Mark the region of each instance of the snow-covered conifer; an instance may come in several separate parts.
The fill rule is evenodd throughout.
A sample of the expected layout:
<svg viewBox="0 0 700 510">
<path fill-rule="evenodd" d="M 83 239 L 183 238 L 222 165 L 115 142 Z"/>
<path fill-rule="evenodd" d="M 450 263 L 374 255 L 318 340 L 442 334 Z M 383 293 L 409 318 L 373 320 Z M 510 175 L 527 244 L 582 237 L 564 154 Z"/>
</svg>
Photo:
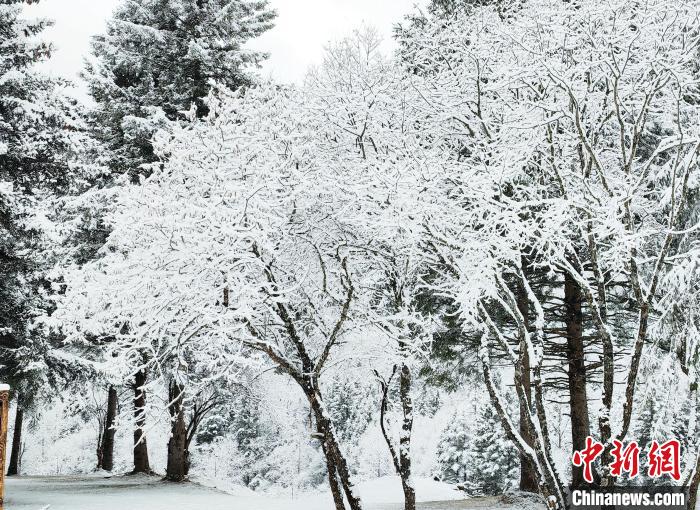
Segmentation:
<svg viewBox="0 0 700 510">
<path fill-rule="evenodd" d="M 275 13 L 268 8 L 267 0 L 131 0 L 120 3 L 109 22 L 105 34 L 93 37 L 92 54 L 84 73 L 92 96 L 97 104 L 92 114 L 92 125 L 96 136 L 105 143 L 109 151 L 109 164 L 114 172 L 137 174 L 141 164 L 150 163 L 156 160 L 151 139 L 157 129 L 166 125 L 168 120 L 186 120 L 191 108 L 198 117 L 206 116 L 208 108 L 204 100 L 214 82 L 234 90 L 251 82 L 251 72 L 266 56 L 247 47 L 246 43 L 271 28 Z"/>
</svg>

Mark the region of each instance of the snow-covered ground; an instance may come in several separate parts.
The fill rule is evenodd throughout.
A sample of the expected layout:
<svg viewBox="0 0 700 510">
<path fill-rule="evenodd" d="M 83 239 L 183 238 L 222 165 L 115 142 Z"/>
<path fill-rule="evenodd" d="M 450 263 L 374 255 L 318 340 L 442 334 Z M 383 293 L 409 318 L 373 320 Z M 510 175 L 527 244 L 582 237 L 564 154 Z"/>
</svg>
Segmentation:
<svg viewBox="0 0 700 510">
<path fill-rule="evenodd" d="M 77 477 L 28 477 L 7 479 L 5 505 L 4 510 L 175 510 L 181 508 L 189 510 L 330 510 L 334 507 L 329 494 L 314 494 L 291 498 L 273 498 L 242 489 L 229 493 L 193 483 L 183 484 L 172 484 L 163 482 L 157 477 L 135 476 L 123 476 L 108 478 L 93 476 Z M 484 498 L 466 499 L 448 485 L 428 480 L 417 480 L 416 485 L 420 510 L 494 509 L 514 509 L 521 507 L 504 505 L 496 498 Z M 370 510 L 398 510 L 402 507 L 399 479 L 388 477 L 364 483 L 358 488 L 364 500 L 365 507 Z"/>
</svg>

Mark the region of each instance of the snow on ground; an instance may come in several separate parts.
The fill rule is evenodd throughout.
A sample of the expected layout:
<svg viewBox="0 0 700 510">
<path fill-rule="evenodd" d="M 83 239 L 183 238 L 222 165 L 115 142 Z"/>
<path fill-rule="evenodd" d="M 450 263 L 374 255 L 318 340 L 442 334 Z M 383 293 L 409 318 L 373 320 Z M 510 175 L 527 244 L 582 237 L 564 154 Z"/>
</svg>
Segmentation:
<svg viewBox="0 0 700 510">
<path fill-rule="evenodd" d="M 184 484 L 163 483 L 159 477 L 135 476 L 119 476 L 108 478 L 92 476 L 76 477 L 27 477 L 7 479 L 4 510 L 175 510 L 181 508 L 192 510 L 330 510 L 334 507 L 329 494 L 315 494 L 303 495 L 297 498 L 274 498 L 244 490 L 231 494 L 192 483 Z M 447 485 L 429 480 L 417 479 L 416 486 L 420 510 L 459 510 L 478 509 L 521 510 L 521 505 L 504 506 L 497 498 L 481 498 L 467 499 Z M 388 477 L 360 484 L 358 489 L 368 510 L 399 510 L 403 506 L 399 478 Z"/>
<path fill-rule="evenodd" d="M 366 504 L 379 505 L 401 502 L 403 496 L 400 478 L 396 476 L 387 476 L 359 484 L 357 488 L 361 498 Z M 466 499 L 464 493 L 456 489 L 454 486 L 440 482 L 422 478 L 415 478 L 414 483 L 418 502 L 434 502 L 458 500 Z"/>
</svg>

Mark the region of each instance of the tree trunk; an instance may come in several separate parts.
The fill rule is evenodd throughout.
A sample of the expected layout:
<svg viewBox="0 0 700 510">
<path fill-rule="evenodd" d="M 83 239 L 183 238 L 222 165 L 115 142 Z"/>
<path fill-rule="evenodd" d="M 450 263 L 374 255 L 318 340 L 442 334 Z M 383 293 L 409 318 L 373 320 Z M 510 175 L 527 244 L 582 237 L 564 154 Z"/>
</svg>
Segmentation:
<svg viewBox="0 0 700 510">
<path fill-rule="evenodd" d="M 141 370 L 135 374 L 134 381 L 134 415 L 135 419 L 134 442 L 134 468 L 133 473 L 145 473 L 150 474 L 152 473 L 149 462 L 147 444 L 145 433 L 145 423 L 146 419 L 145 414 L 146 398 L 145 387 L 147 375 L 145 370 Z"/>
<path fill-rule="evenodd" d="M 515 428 L 508 416 L 505 405 L 500 398 L 491 371 L 489 356 L 486 352 L 488 343 L 482 339 L 482 354 L 480 354 L 482 371 L 491 402 L 497 412 L 506 435 L 520 451 L 523 456 L 531 455 L 530 460 L 535 467 L 538 463 L 542 470 L 537 472 L 539 483 L 539 491 L 547 502 L 547 506 L 551 509 L 561 510 L 566 509 L 562 487 L 553 466 L 553 462 L 542 442 L 536 440 L 534 447 L 530 447 L 526 444 L 524 439 Z M 516 380 L 516 385 L 521 384 L 520 380 Z"/>
<path fill-rule="evenodd" d="M 11 476 L 18 475 L 20 471 L 20 459 L 22 435 L 23 417 L 23 411 L 20 407 L 18 402 L 17 407 L 15 421 L 13 435 L 13 439 L 10 459 L 7 474 L 7 476 Z"/>
<path fill-rule="evenodd" d="M 107 471 L 112 471 L 114 467 L 114 455 L 115 433 L 114 425 L 116 418 L 118 406 L 118 396 L 116 388 L 109 386 L 108 395 L 107 411 L 105 420 L 104 431 L 102 435 L 101 452 L 101 468 Z"/>
<path fill-rule="evenodd" d="M 180 384 L 173 383 L 170 387 L 169 396 L 171 420 L 171 435 L 168 443 L 167 458 L 166 479 L 175 482 L 181 482 L 185 480 L 188 471 L 187 462 L 187 427 L 185 421 L 183 401 L 183 388 Z"/>
<path fill-rule="evenodd" d="M 521 376 L 522 385 L 526 397 L 525 401 L 519 400 L 519 425 L 520 435 L 529 446 L 534 447 L 535 441 L 534 435 L 528 426 L 528 419 L 532 402 L 531 391 L 531 371 L 529 355 L 526 347 L 524 337 L 520 342 Z M 520 454 L 520 474 L 519 489 L 526 492 L 539 493 L 539 478 L 536 468 L 532 462 L 527 456 Z M 523 317 L 526 330 L 529 326 L 529 303 L 527 294 L 523 285 L 520 282 L 517 286 L 517 305 L 520 313 Z M 526 272 L 526 265 L 523 260 L 522 266 L 522 270 Z"/>
<path fill-rule="evenodd" d="M 399 382 L 400 386 L 399 389 L 403 415 L 403 420 L 400 439 L 399 458 L 399 474 L 401 479 L 405 502 L 404 505 L 405 510 L 415 510 L 416 506 L 416 497 L 412 479 L 411 460 L 410 453 L 413 422 L 413 405 L 410 393 L 412 380 L 410 368 L 404 363 L 401 368 Z"/>
<path fill-rule="evenodd" d="M 102 469 L 103 463 L 103 443 L 104 423 L 102 419 L 98 421 L 99 430 L 97 440 L 97 445 L 96 452 L 97 460 L 96 469 L 98 470 Z"/>
<path fill-rule="evenodd" d="M 338 480 L 337 469 L 333 460 L 333 457 L 328 450 L 325 440 L 322 440 L 322 448 L 326 461 L 329 484 L 333 498 L 335 507 L 336 510 L 345 510 L 344 497 Z M 320 435 L 324 438 L 324 435 L 318 427 L 317 429 Z"/>
<path fill-rule="evenodd" d="M 585 355 L 582 335 L 583 331 L 582 301 L 583 297 L 578 282 L 565 272 L 564 291 L 566 314 L 568 377 L 570 396 L 570 410 L 572 441 L 572 451 L 579 451 L 585 449 L 586 439 L 591 434 L 587 399 Z M 577 488 L 584 484 L 583 467 L 572 466 L 572 485 Z"/>
<path fill-rule="evenodd" d="M 355 493 L 346 459 L 342 453 L 334 431 L 333 426 L 319 390 L 315 384 L 309 382 L 304 384 L 303 388 L 309 401 L 316 420 L 319 433 L 322 434 L 324 443 L 323 450 L 327 460 L 330 465 L 334 465 L 341 485 L 345 493 L 346 498 L 351 510 L 362 510 L 361 502 L 359 498 Z"/>
</svg>

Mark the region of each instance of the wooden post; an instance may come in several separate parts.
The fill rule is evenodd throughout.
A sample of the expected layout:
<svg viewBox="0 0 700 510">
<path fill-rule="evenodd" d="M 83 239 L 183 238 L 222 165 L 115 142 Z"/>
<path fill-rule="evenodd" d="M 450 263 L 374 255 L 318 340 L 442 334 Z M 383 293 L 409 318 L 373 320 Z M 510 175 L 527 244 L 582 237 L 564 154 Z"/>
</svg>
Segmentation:
<svg viewBox="0 0 700 510">
<path fill-rule="evenodd" d="M 9 400 L 9 385 L 4 384 L 0 384 L 0 510 L 3 508 L 4 493 L 5 471 L 6 449 L 7 440 L 8 422 Z"/>
</svg>

